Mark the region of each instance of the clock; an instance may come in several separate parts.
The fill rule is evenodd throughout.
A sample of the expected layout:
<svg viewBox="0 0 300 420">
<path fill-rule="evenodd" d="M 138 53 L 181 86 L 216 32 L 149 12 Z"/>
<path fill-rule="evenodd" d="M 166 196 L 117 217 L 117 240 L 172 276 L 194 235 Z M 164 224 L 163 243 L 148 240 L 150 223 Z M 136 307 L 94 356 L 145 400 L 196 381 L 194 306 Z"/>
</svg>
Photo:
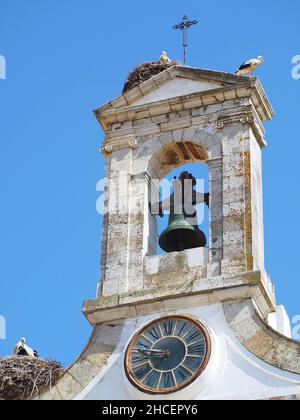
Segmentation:
<svg viewBox="0 0 300 420">
<path fill-rule="evenodd" d="M 209 362 L 211 351 L 211 342 L 210 337 L 205 327 L 198 321 L 193 318 L 185 316 L 167 316 L 153 322 L 146 326 L 133 337 L 127 349 L 125 357 L 125 369 L 127 377 L 132 384 L 141 391 L 150 394 L 167 394 L 176 392 L 188 386 L 198 378 L 203 372 Z"/>
</svg>

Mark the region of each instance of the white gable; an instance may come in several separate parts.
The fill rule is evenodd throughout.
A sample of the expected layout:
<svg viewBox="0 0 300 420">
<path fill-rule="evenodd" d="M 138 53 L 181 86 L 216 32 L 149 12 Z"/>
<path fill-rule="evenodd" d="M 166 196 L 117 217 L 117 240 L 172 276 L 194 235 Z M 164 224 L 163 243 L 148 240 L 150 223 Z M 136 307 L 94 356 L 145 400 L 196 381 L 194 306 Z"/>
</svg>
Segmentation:
<svg viewBox="0 0 300 420">
<path fill-rule="evenodd" d="M 156 90 L 148 94 L 134 102 L 134 105 L 141 105 L 149 103 L 172 98 L 185 95 L 216 89 L 222 86 L 216 82 L 211 82 L 203 80 L 194 80 L 181 78 L 177 78 L 166 83 L 160 87 Z"/>
</svg>

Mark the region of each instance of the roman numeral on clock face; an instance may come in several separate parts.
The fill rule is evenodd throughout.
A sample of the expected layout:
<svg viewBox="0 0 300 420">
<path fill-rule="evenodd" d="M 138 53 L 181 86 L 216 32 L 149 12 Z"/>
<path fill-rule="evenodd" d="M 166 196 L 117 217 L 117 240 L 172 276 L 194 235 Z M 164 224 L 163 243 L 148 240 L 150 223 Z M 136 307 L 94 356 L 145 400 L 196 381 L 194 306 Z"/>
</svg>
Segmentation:
<svg viewBox="0 0 300 420">
<path fill-rule="evenodd" d="M 203 335 L 201 332 L 194 329 L 185 337 L 185 340 L 187 344 L 194 342 L 201 341 L 199 340 L 204 340 Z"/>
<path fill-rule="evenodd" d="M 162 377 L 160 384 L 160 386 L 167 389 L 172 388 L 175 384 L 174 379 L 172 373 L 173 372 L 167 372 L 163 374 Z"/>
<path fill-rule="evenodd" d="M 191 355 L 195 355 L 204 356 L 205 352 L 205 347 L 206 347 L 204 343 L 200 344 L 195 344 L 188 346 L 188 354 Z"/>
<path fill-rule="evenodd" d="M 149 360 L 149 356 L 146 355 L 136 354 L 133 353 L 132 358 L 131 360 L 133 365 L 140 365 L 147 362 Z"/>
<path fill-rule="evenodd" d="M 187 357 L 185 360 L 183 365 L 189 370 L 193 372 L 197 371 L 197 369 L 201 366 L 203 359 L 203 357 L 193 357 L 187 356 Z"/>
<path fill-rule="evenodd" d="M 135 370 L 135 375 L 137 379 L 141 381 L 143 379 L 153 370 L 149 363 L 148 363 L 143 366 Z"/>
<path fill-rule="evenodd" d="M 175 322 L 174 320 L 170 320 L 172 321 L 167 321 L 163 322 L 162 327 L 163 325 L 163 330 L 164 336 L 170 336 L 172 335 L 174 330 Z"/>
<path fill-rule="evenodd" d="M 146 376 L 144 380 L 143 379 L 143 384 L 149 387 L 153 388 L 157 388 L 159 381 L 160 377 L 160 373 L 154 370 L 152 370 L 152 372 Z"/>
<path fill-rule="evenodd" d="M 149 349 L 151 347 L 152 343 L 150 340 L 143 336 L 141 336 L 137 343 L 137 347 L 141 348 L 142 349 Z"/>
<path fill-rule="evenodd" d="M 144 335 L 154 341 L 154 342 L 160 339 L 161 337 L 161 335 L 160 330 L 158 325 L 157 325 L 152 328 L 148 330 L 144 333 Z"/>
<path fill-rule="evenodd" d="M 175 373 L 176 380 L 178 384 L 181 384 L 185 382 L 191 377 L 191 373 L 186 369 L 182 366 L 179 367 L 179 368 L 175 370 L 174 375 Z"/>
</svg>

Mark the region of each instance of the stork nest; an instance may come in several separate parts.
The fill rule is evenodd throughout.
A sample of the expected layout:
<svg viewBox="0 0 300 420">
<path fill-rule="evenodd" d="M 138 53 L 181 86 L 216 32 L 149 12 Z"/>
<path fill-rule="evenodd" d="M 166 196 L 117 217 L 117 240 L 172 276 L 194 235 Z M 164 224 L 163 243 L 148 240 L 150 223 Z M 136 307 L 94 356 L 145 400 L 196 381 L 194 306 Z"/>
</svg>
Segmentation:
<svg viewBox="0 0 300 420">
<path fill-rule="evenodd" d="M 130 73 L 126 82 L 124 86 L 123 93 L 124 93 L 138 86 L 142 83 L 146 81 L 164 71 L 177 64 L 175 62 L 168 64 L 164 64 L 160 62 L 149 62 L 138 66 Z"/>
<path fill-rule="evenodd" d="M 13 356 L 0 359 L 0 400 L 29 400 L 39 395 L 41 392 L 51 388 L 57 381 L 63 373 L 62 365 L 56 361 Z"/>
</svg>

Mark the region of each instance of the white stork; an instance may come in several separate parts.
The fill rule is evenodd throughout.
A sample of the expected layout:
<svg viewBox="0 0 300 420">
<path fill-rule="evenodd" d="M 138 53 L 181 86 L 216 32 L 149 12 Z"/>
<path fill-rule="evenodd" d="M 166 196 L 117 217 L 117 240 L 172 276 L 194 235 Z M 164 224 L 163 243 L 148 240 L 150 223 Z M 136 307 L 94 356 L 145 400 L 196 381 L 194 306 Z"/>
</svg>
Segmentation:
<svg viewBox="0 0 300 420">
<path fill-rule="evenodd" d="M 163 64 L 168 64 L 172 63 L 172 60 L 167 56 L 167 52 L 163 51 L 160 58 L 160 62 Z"/>
<path fill-rule="evenodd" d="M 242 64 L 238 71 L 235 74 L 239 76 L 246 74 L 250 74 L 250 76 L 251 76 L 258 66 L 262 65 L 264 61 L 264 58 L 261 56 L 260 55 L 257 59 L 253 59 L 249 60 Z"/>
<path fill-rule="evenodd" d="M 27 347 L 25 338 L 20 338 L 19 342 L 15 345 L 13 352 L 13 355 L 19 356 L 23 356 L 33 358 L 38 357 L 38 356 L 37 352 L 32 349 L 28 346 Z"/>
</svg>

